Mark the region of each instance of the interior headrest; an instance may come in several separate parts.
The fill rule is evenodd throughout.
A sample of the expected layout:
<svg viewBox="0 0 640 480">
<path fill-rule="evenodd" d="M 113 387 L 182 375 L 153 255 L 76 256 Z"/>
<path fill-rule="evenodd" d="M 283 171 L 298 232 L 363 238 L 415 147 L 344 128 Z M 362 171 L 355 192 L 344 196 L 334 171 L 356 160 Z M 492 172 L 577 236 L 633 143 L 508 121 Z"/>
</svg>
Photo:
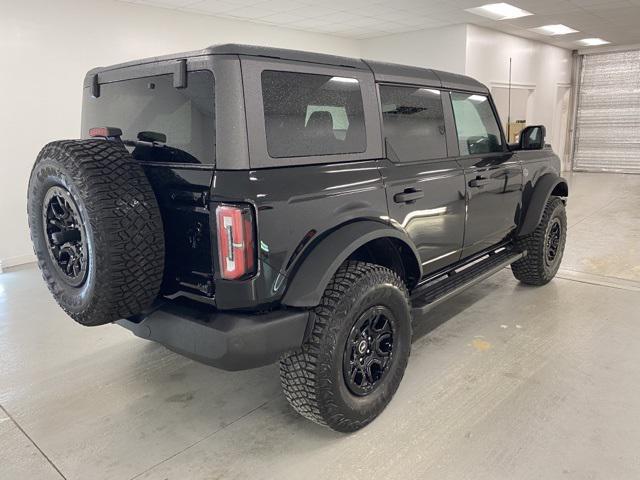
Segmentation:
<svg viewBox="0 0 640 480">
<path fill-rule="evenodd" d="M 333 130 L 333 119 L 331 113 L 327 111 L 315 111 L 310 115 L 306 125 L 306 129 L 310 129 L 324 131 L 328 131 Z"/>
</svg>

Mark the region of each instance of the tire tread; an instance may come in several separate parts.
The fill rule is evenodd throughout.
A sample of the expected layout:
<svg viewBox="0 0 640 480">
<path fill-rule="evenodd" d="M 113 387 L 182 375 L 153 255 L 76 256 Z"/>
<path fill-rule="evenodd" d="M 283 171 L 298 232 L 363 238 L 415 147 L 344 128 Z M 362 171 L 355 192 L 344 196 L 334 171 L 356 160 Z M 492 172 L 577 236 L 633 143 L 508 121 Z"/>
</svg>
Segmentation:
<svg viewBox="0 0 640 480">
<path fill-rule="evenodd" d="M 523 251 L 527 250 L 527 255 L 511 265 L 512 272 L 516 279 L 526 284 L 540 286 L 549 282 L 555 275 L 556 271 L 549 272 L 545 266 L 544 251 L 544 245 L 547 226 L 556 210 L 560 209 L 560 215 L 564 220 L 564 225 L 566 225 L 566 212 L 562 201 L 559 197 L 551 196 L 548 201 L 543 212 L 542 218 L 535 230 L 530 234 L 516 240 L 517 247 Z M 566 240 L 566 232 L 562 237 L 562 243 L 560 251 L 564 251 L 564 243 Z"/>
<path fill-rule="evenodd" d="M 280 378 L 285 397 L 293 408 L 304 417 L 318 424 L 342 431 L 355 431 L 375 419 L 375 414 L 363 420 L 356 420 L 348 417 L 341 413 L 330 396 L 331 390 L 321 384 L 320 377 L 326 378 L 331 365 L 323 355 L 324 338 L 329 335 L 332 346 L 336 344 L 340 325 L 336 318 L 337 311 L 346 298 L 352 303 L 348 296 L 356 297 L 353 287 L 359 280 L 366 278 L 373 282 L 388 282 L 401 289 L 408 305 L 409 297 L 405 284 L 395 272 L 379 265 L 358 261 L 347 261 L 338 270 L 326 288 L 320 303 L 311 313 L 312 328 L 307 340 L 300 349 L 283 355 L 280 361 Z"/>
<path fill-rule="evenodd" d="M 42 163 L 57 166 L 67 173 L 85 205 L 94 238 L 94 255 L 99 268 L 96 272 L 96 287 L 86 309 L 79 311 L 66 303 L 61 297 L 62 291 L 56 273 L 49 270 L 44 256 L 48 254 L 43 246 L 46 240 L 37 237 L 37 230 L 31 225 L 31 233 L 35 251 L 42 274 L 50 290 L 60 305 L 70 316 L 83 325 L 100 325 L 137 314 L 146 309 L 158 294 L 164 270 L 164 237 L 162 219 L 154 192 L 141 166 L 136 163 L 124 147 L 113 142 L 97 140 L 64 140 L 47 144 L 38 155 L 30 181 L 30 194 L 40 180 L 36 168 Z M 30 203 L 29 218 L 31 224 L 38 220 L 39 213 Z"/>
</svg>

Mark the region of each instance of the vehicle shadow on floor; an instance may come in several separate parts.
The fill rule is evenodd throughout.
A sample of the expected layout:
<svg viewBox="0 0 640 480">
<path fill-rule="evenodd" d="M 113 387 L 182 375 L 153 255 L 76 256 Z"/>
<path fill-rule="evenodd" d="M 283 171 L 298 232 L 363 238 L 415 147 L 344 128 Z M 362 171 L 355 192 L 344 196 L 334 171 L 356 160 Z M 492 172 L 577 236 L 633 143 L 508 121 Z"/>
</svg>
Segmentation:
<svg viewBox="0 0 640 480">
<path fill-rule="evenodd" d="M 426 337 L 439 327 L 466 310 L 485 297 L 489 293 L 497 287 L 491 282 L 486 281 L 468 290 L 461 293 L 437 306 L 423 314 L 414 318 L 412 323 L 413 327 L 413 332 L 412 343 L 416 343 L 417 341 Z"/>
<path fill-rule="evenodd" d="M 419 340 L 424 339 L 428 341 L 428 337 L 439 327 L 471 307 L 491 294 L 504 288 L 504 281 L 514 281 L 509 267 L 507 267 L 491 278 L 487 279 L 467 290 L 466 290 L 419 316 L 414 318 L 412 323 L 413 329 L 412 344 L 416 344 Z M 541 287 L 532 286 L 518 283 L 515 288 L 519 290 L 523 290 L 536 289 Z"/>
</svg>

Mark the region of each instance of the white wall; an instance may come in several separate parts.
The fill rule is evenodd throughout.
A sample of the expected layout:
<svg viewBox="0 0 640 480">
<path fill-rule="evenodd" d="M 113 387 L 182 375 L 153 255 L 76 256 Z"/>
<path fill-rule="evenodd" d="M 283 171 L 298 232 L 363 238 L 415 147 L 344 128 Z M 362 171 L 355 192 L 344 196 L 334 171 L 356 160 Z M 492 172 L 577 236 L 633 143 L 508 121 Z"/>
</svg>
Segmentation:
<svg viewBox="0 0 640 480">
<path fill-rule="evenodd" d="M 527 110 L 527 124 L 544 124 L 547 129 L 547 142 L 552 144 L 557 154 L 563 149 L 554 135 L 558 130 L 554 124 L 554 113 L 557 103 L 558 87 L 566 87 L 571 82 L 571 51 L 535 41 L 472 25 L 467 25 L 466 58 L 465 73 L 477 79 L 489 87 L 509 84 L 509 58 L 512 58 L 512 83 L 517 86 L 534 88 L 534 92 L 530 98 Z"/>
<path fill-rule="evenodd" d="M 466 24 L 440 28 L 411 32 L 376 38 L 361 41 L 361 50 L 363 58 L 435 69 L 464 74 L 466 67 L 465 59 L 466 55 Z"/>
<path fill-rule="evenodd" d="M 26 186 L 30 169 L 40 148 L 50 140 L 79 137 L 82 82 L 85 72 L 91 68 L 149 56 L 203 48 L 215 43 L 234 42 L 293 48 L 359 57 L 359 44 L 354 40 L 282 28 L 277 28 L 106 0 L 0 0 L 0 139 L 2 147 L 0 186 L 0 219 L 2 226 L 0 241 L 0 267 L 27 261 L 33 257 L 26 221 Z"/>
</svg>

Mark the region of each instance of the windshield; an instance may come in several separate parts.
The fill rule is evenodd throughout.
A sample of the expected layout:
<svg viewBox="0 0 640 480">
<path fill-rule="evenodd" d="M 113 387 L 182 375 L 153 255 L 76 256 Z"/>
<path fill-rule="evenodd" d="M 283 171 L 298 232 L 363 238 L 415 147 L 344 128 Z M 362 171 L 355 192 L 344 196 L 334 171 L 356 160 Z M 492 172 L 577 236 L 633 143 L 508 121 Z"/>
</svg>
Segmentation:
<svg viewBox="0 0 640 480">
<path fill-rule="evenodd" d="M 189 72 L 187 88 L 174 88 L 173 75 L 169 74 L 102 84 L 99 98 L 93 97 L 89 88 L 85 88 L 83 101 L 82 136 L 87 137 L 90 128 L 107 126 L 120 128 L 129 150 L 135 158 L 142 161 L 176 163 L 214 164 L 215 160 L 215 131 L 214 86 L 213 74 L 208 71 Z"/>
</svg>

